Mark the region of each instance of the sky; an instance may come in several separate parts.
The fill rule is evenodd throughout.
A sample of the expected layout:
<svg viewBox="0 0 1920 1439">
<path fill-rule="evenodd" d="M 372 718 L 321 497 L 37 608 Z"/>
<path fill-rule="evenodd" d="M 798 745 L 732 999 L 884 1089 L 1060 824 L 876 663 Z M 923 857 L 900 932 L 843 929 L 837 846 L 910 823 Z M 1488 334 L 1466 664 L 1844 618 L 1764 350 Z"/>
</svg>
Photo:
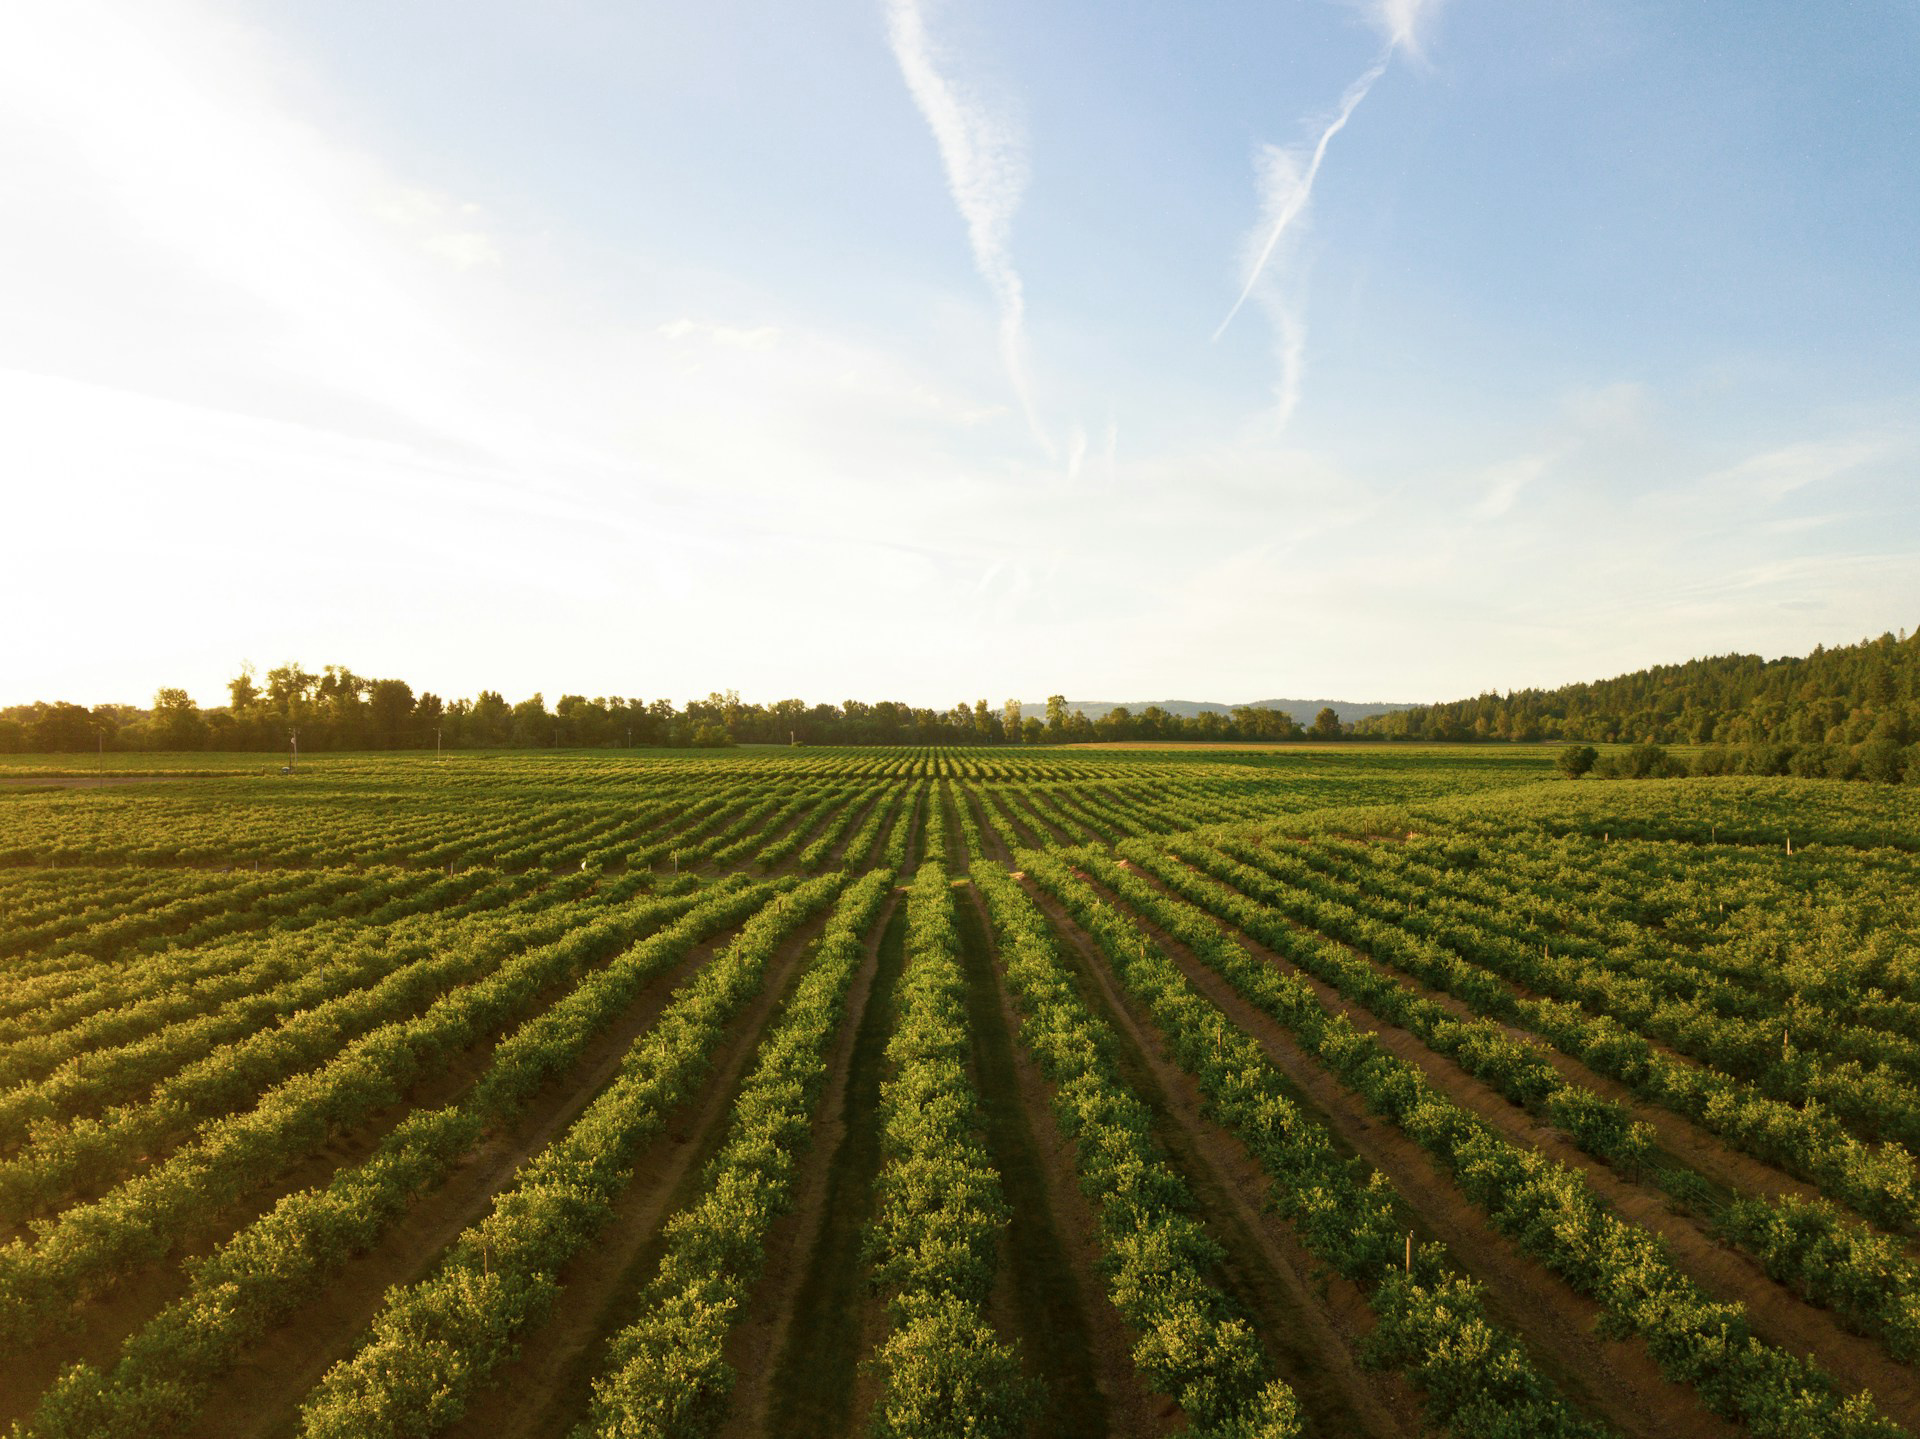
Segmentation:
<svg viewBox="0 0 1920 1439">
<path fill-rule="evenodd" d="M 215 705 L 241 664 L 338 663 L 452 697 L 476 693 L 899 700 L 942 707 L 981 697 L 1430 700 L 1599 677 L 1710 653 L 1798 654 L 1920 622 L 1920 2 L 1666 4 L 1653 0 L 1297 0 L 1189 5 L 1132 0 L 555 1 L 65 0 L 0 9 L 0 701 L 143 702 L 163 684 Z"/>
</svg>

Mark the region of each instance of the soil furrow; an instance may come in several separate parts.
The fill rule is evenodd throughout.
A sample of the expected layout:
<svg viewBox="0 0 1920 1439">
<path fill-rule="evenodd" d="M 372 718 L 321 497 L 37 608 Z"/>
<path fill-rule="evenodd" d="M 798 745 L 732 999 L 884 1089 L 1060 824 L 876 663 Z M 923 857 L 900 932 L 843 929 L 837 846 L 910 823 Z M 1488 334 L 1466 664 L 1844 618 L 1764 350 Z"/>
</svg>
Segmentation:
<svg viewBox="0 0 1920 1439">
<path fill-rule="evenodd" d="M 776 1367 L 794 1335 L 811 1336 L 810 1319 L 802 1313 L 803 1288 L 825 1226 L 840 1218 L 832 1206 L 838 1164 L 849 1133 L 849 1100 L 856 1054 L 873 1005 L 886 1009 L 892 984 L 881 985 L 883 941 L 893 925 L 900 898 L 895 893 L 867 938 L 865 958 L 849 989 L 841 1028 L 828 1057 L 827 1078 L 807 1149 L 796 1176 L 793 1208 L 773 1224 L 766 1239 L 766 1259 L 760 1280 L 728 1338 L 725 1358 L 737 1377 L 723 1434 L 738 1436 L 768 1434 Z"/>
<path fill-rule="evenodd" d="M 1098 1278 L 1084 1262 L 1084 1242 L 1070 1253 L 1035 1135 L 1030 1092 L 1025 1094 L 1015 1064 L 1007 1002 L 998 979 L 978 894 L 969 883 L 955 905 L 976 1082 L 987 1149 L 1012 1216 L 1002 1239 L 993 1315 L 996 1330 L 1018 1337 L 1025 1369 L 1045 1384 L 1045 1407 L 1035 1422 L 1037 1431 L 1070 1439 L 1094 1439 L 1109 1431 L 1108 1408 L 1095 1358 L 1089 1299 L 1099 1298 Z"/>
<path fill-rule="evenodd" d="M 1494 1128 L 1511 1143 L 1533 1149 L 1581 1173 L 1592 1188 L 1624 1218 L 1661 1237 L 1678 1266 L 1714 1300 L 1742 1302 L 1759 1337 L 1794 1352 L 1809 1354 L 1831 1371 L 1871 1388 L 1885 1413 L 1912 1429 L 1920 1419 L 1920 1376 L 1887 1355 L 1877 1341 L 1847 1332 L 1832 1312 L 1807 1303 L 1768 1277 L 1757 1261 L 1710 1235 L 1696 1219 L 1671 1211 L 1664 1196 L 1592 1157 L 1559 1132 L 1428 1047 L 1417 1035 L 1385 1021 L 1223 921 L 1208 916 L 1228 936 L 1266 964 L 1304 980 L 1328 1010 L 1346 1016 L 1359 1032 L 1372 1035 L 1390 1054 L 1419 1068 L 1436 1090 Z M 1163 948 L 1172 945 L 1165 934 L 1147 925 Z"/>
<path fill-rule="evenodd" d="M 879 1118 L 879 1094 L 893 1022 L 893 994 L 904 968 L 905 907 L 897 902 L 878 944 L 875 974 L 855 1033 L 844 1080 L 833 1102 L 836 1118 L 821 1136 L 819 1194 L 805 1199 L 795 1246 L 802 1260 L 789 1318 L 763 1389 L 738 1396 L 728 1435 L 764 1435 L 771 1439 L 834 1439 L 854 1432 L 878 1394 L 874 1376 L 862 1363 L 886 1333 L 885 1307 L 869 1284 L 862 1250 L 873 1211 L 875 1184 L 883 1159 Z"/>
</svg>

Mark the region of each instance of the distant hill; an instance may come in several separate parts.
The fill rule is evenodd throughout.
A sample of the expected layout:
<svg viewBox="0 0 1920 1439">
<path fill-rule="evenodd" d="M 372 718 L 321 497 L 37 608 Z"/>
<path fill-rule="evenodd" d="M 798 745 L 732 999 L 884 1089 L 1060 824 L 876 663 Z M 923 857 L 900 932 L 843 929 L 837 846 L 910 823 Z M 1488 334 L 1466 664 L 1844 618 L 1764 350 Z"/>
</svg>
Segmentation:
<svg viewBox="0 0 1920 1439">
<path fill-rule="evenodd" d="M 1902 632 L 1835 648 L 1816 647 L 1809 656 L 1768 659 L 1749 654 L 1733 654 L 1652 667 L 1612 678 L 1551 689 L 1490 693 L 1449 703 L 1413 707 L 1369 718 L 1356 726 L 1356 736 L 1424 740 L 1515 739 L 1752 745 L 1857 746 L 1870 742 L 1897 747 L 1920 742 L 1920 635 Z"/>
<path fill-rule="evenodd" d="M 1262 699 L 1244 702 L 1246 707 L 1286 712 L 1302 726 L 1310 726 L 1322 708 L 1332 707 L 1344 725 L 1360 719 L 1409 709 L 1406 703 L 1364 703 L 1327 699 Z M 1178 700 L 1113 701 L 1068 699 L 1068 711 L 1082 711 L 1089 720 L 1097 721 L 1116 708 L 1124 708 L 1136 717 L 1151 706 L 1189 720 L 1203 713 L 1229 715 L 1236 706 L 1232 704 Z M 1023 715 L 1045 716 L 1045 702 L 1023 702 Z"/>
</svg>

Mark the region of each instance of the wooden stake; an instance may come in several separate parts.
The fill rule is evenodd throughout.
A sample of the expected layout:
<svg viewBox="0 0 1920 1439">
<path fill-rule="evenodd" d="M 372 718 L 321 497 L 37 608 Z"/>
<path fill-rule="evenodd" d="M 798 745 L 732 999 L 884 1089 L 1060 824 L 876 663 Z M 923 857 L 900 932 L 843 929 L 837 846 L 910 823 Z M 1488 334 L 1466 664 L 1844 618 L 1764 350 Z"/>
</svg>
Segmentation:
<svg viewBox="0 0 1920 1439">
<path fill-rule="evenodd" d="M 1411 1255 L 1413 1236 L 1412 1232 L 1409 1231 L 1406 1242 L 1405 1259 L 1405 1271 L 1410 1277 L 1411 1271 Z"/>
</svg>

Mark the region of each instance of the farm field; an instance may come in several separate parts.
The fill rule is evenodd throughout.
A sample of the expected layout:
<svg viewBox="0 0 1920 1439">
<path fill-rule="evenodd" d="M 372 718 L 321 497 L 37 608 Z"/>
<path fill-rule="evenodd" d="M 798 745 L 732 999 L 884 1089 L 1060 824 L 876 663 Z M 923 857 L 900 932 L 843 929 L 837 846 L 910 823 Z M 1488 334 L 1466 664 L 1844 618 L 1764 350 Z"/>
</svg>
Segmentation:
<svg viewBox="0 0 1920 1439">
<path fill-rule="evenodd" d="M 1920 787 L 1787 779 L 1561 780 L 1544 748 L 863 749 L 316 756 L 289 777 L 257 755 L 104 757 L 0 760 L 0 1420 L 18 1435 L 1319 1435 L 1920 1436 Z"/>
</svg>

